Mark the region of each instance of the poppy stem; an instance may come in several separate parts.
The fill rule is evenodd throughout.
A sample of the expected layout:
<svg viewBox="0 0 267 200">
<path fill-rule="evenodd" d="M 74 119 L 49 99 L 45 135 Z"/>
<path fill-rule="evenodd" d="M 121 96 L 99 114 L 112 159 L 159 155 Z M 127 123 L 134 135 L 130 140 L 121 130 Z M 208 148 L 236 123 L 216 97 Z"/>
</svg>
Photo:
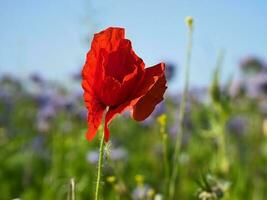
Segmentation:
<svg viewBox="0 0 267 200">
<path fill-rule="evenodd" d="M 100 142 L 99 155 L 98 165 L 97 172 L 96 188 L 95 191 L 95 200 L 99 200 L 100 192 L 99 193 L 100 189 L 100 185 L 102 172 L 103 165 L 104 151 L 105 142 L 104 141 L 104 132 L 103 134 Z"/>
<path fill-rule="evenodd" d="M 181 146 L 182 142 L 184 129 L 183 124 L 188 93 L 189 87 L 190 64 L 191 58 L 192 49 L 193 37 L 193 18 L 189 17 L 185 19 L 188 26 L 188 40 L 186 53 L 185 74 L 185 80 L 182 97 L 179 109 L 178 129 L 177 132 L 176 140 L 175 144 L 174 157 L 171 176 L 170 178 L 169 193 L 169 200 L 173 200 L 175 195 L 175 191 L 176 179 L 178 174 L 179 160 L 179 155 L 181 150 Z"/>
</svg>

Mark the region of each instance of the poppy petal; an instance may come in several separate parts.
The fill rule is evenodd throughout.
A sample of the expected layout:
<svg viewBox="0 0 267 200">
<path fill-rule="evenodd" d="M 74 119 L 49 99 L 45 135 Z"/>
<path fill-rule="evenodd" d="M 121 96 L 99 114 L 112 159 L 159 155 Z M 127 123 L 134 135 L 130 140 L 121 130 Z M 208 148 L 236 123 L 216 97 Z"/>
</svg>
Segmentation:
<svg viewBox="0 0 267 200">
<path fill-rule="evenodd" d="M 133 119 L 138 120 L 136 121 L 141 121 L 147 118 L 152 112 L 157 104 L 161 102 L 163 100 L 163 96 L 166 89 L 166 81 L 165 76 L 161 76 L 156 82 L 153 86 L 148 92 L 147 94 L 140 98 L 138 102 L 133 106 L 133 111 L 132 115 Z"/>
<path fill-rule="evenodd" d="M 109 52 L 116 50 L 119 46 L 120 45 L 120 41 L 125 38 L 125 32 L 124 28 L 112 27 L 110 27 L 98 33 L 94 34 L 94 37 L 92 42 L 91 49 L 97 50 L 104 49 Z"/>
<path fill-rule="evenodd" d="M 164 63 L 160 63 L 158 64 L 153 66 L 145 69 L 144 71 L 144 75 L 142 79 L 139 83 L 138 87 L 137 87 L 138 89 L 135 94 L 134 96 L 137 97 L 141 97 L 145 95 L 153 86 L 161 76 L 165 76 L 164 73 L 165 69 L 165 65 Z"/>
<path fill-rule="evenodd" d="M 87 53 L 86 62 L 82 71 L 82 75 L 84 79 L 85 78 L 92 79 L 98 66 L 99 62 L 99 57 L 101 57 L 102 50 L 103 52 L 104 50 L 108 54 L 118 48 L 121 40 L 125 38 L 125 32 L 123 28 L 119 28 L 111 27 L 94 35 L 91 45 L 91 50 Z"/>
<path fill-rule="evenodd" d="M 158 65 L 145 69 L 145 77 L 143 85 L 143 90 L 140 92 L 144 92 L 147 90 L 146 94 L 141 97 L 138 101 L 133 107 L 132 118 L 138 121 L 141 121 L 147 118 L 151 113 L 154 109 L 157 104 L 163 100 L 163 96 L 166 89 L 167 89 L 166 84 L 166 79 L 164 73 L 164 71 L 165 67 L 163 63 L 158 64 Z"/>
<path fill-rule="evenodd" d="M 139 96 L 138 98 L 132 99 L 122 104 L 117 107 L 109 107 L 109 109 L 106 114 L 105 119 L 104 131 L 105 135 L 105 140 L 108 141 L 109 139 L 110 133 L 108 127 L 108 125 L 111 121 L 117 114 L 121 114 L 122 113 L 129 108 L 133 107 L 137 102 L 139 100 Z"/>
<path fill-rule="evenodd" d="M 88 117 L 87 118 L 89 127 L 88 128 L 86 135 L 87 140 L 91 141 L 93 139 L 97 132 L 97 130 L 101 123 L 103 114 L 105 110 L 105 107 L 100 104 L 96 103 L 95 104 L 95 105 L 90 108 L 92 109 L 89 109 Z"/>
<path fill-rule="evenodd" d="M 109 53 L 108 58 L 105 63 L 102 64 L 105 66 L 105 72 L 106 76 L 111 76 L 115 78 L 120 82 L 122 83 L 125 77 L 126 76 L 132 73 L 135 69 L 135 68 L 139 68 L 144 71 L 144 63 L 142 59 L 137 56 L 134 52 L 130 41 L 126 39 L 122 39 L 120 42 L 120 45 L 119 45 L 117 50 Z"/>
<path fill-rule="evenodd" d="M 87 118 L 88 124 L 88 129 L 86 133 L 86 138 L 90 141 L 93 139 L 97 131 L 97 130 L 101 123 L 103 114 L 106 108 L 103 104 L 99 102 L 94 94 L 90 88 L 91 87 L 88 87 L 87 83 L 84 79 L 83 83 L 83 87 L 87 89 L 84 93 L 84 98 L 86 106 L 88 110 L 88 114 Z"/>
<path fill-rule="evenodd" d="M 126 80 L 121 84 L 115 79 L 112 77 L 106 77 L 102 82 L 102 86 L 100 91 L 97 91 L 97 93 L 102 102 L 106 105 L 114 108 L 123 103 L 129 100 L 129 96 L 131 95 L 131 91 L 136 88 L 134 88 L 136 82 L 138 78 L 137 70 L 135 70 L 132 74 L 128 76 L 128 80 Z"/>
<path fill-rule="evenodd" d="M 105 135 L 105 140 L 108 141 L 110 134 L 108 127 L 108 125 L 111 121 L 116 115 L 121 113 L 127 109 L 133 107 L 133 111 L 132 116 L 134 120 L 140 121 L 145 119 L 153 110 L 156 105 L 163 99 L 163 95 L 166 89 L 166 79 L 164 73 L 165 67 L 164 63 L 160 63 L 156 65 L 145 69 L 145 73 L 141 82 L 139 89 L 133 97 L 129 100 L 115 108 L 110 107 L 105 117 L 105 123 L 104 127 Z"/>
</svg>

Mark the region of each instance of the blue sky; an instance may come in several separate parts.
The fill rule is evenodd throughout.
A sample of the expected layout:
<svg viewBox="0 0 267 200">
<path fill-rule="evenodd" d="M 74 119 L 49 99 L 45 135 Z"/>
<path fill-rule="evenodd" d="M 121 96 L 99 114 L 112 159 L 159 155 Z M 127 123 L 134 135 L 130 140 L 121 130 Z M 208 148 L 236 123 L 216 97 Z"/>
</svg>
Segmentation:
<svg viewBox="0 0 267 200">
<path fill-rule="evenodd" d="M 25 76 L 32 72 L 38 72 L 50 79 L 58 79 L 63 80 L 68 79 L 71 74 L 79 71 L 84 61 L 85 55 L 90 45 L 90 37 L 93 32 L 97 32 L 109 26 L 118 26 L 126 28 L 126 37 L 131 39 L 136 52 L 145 62 L 149 66 L 161 61 L 169 61 L 179 66 L 179 73 L 171 88 L 178 88 L 183 80 L 182 69 L 185 58 L 185 49 L 187 38 L 187 29 L 184 23 L 184 18 L 189 15 L 195 18 L 194 43 L 191 70 L 191 81 L 193 85 L 203 86 L 209 83 L 219 49 L 224 49 L 226 53 L 223 71 L 223 78 L 227 79 L 231 74 L 237 74 L 237 65 L 242 57 L 249 55 L 254 55 L 267 60 L 267 2 L 263 0 L 256 0 L 252 1 L 238 0 L 233 1 L 229 0 L 220 1 L 202 0 L 109 0 L 102 1 L 98 0 L 87 1 L 83 0 L 59 0 L 55 1 L 49 0 L 44 1 L 28 0 L 0 0 L 0 73 L 8 72 L 20 76 Z"/>
</svg>

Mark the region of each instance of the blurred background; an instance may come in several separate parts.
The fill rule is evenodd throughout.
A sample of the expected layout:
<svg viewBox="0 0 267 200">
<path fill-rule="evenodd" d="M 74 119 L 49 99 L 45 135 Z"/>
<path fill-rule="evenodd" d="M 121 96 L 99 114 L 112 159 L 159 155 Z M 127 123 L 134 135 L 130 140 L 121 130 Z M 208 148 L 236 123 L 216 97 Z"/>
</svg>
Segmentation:
<svg viewBox="0 0 267 200">
<path fill-rule="evenodd" d="M 117 199 L 158 200 L 165 197 L 164 166 L 160 165 L 164 156 L 162 130 L 168 137 L 167 159 L 171 164 L 175 145 L 174 141 L 179 135 L 177 122 L 182 89 L 184 81 L 184 68 L 188 30 L 184 21 L 186 16 L 194 16 L 193 46 L 190 76 L 190 88 L 186 105 L 186 113 L 183 122 L 184 131 L 181 137 L 181 152 L 179 156 L 179 172 L 176 184 L 175 199 L 243 199 L 264 200 L 267 196 L 267 53 L 266 37 L 267 33 L 267 4 L 264 0 L 246 1 L 172 0 L 160 1 L 98 0 L 18 1 L 0 0 L 0 199 L 71 199 L 70 182 L 75 181 L 75 199 L 93 199 L 99 139 L 89 143 L 84 136 L 87 126 L 87 112 L 83 103 L 80 72 L 82 67 L 94 33 L 98 32 L 110 26 L 125 27 L 126 37 L 131 40 L 135 51 L 144 61 L 148 67 L 162 61 L 167 63 L 168 90 L 164 102 L 158 105 L 150 117 L 140 124 L 130 119 L 128 112 L 118 117 L 111 124 L 111 142 L 108 146 L 108 153 L 104 169 L 102 194 L 104 199 Z"/>
<path fill-rule="evenodd" d="M 60 79 L 64 81 L 73 73 L 78 73 L 84 62 L 85 55 L 89 48 L 92 34 L 113 25 L 126 28 L 126 36 L 132 40 L 134 48 L 138 55 L 143 58 L 146 64 L 150 66 L 162 60 L 173 63 L 176 68 L 180 67 L 179 72 L 172 86 L 172 90 L 179 88 L 182 82 L 182 67 L 184 63 L 187 31 L 184 24 L 184 18 L 189 15 L 195 18 L 194 44 L 191 76 L 192 84 L 204 86 L 208 84 L 210 80 L 218 51 L 222 48 L 226 53 L 223 75 L 224 81 L 231 75 L 236 75 L 236 67 L 242 58 L 249 56 L 256 56 L 265 60 L 267 44 L 263 42 L 267 33 L 266 26 L 266 15 L 267 11 L 266 2 L 262 0 L 250 1 L 221 1 L 217 2 L 206 0 L 201 1 L 171 0 L 155 2 L 151 0 L 143 1 L 137 1 L 109 0 L 105 1 L 83 0 L 71 1 L 67 0 L 49 1 L 20 0 L 9 1 L 1 0 L 0 5 L 0 73 L 8 73 L 25 77 L 34 72 L 39 73 L 49 79 Z"/>
</svg>

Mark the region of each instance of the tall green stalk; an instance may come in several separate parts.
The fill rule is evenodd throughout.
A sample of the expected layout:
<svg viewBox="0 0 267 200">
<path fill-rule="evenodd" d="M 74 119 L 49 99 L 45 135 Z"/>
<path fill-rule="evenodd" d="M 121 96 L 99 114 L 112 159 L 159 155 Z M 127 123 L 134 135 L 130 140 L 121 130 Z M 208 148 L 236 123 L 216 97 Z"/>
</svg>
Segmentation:
<svg viewBox="0 0 267 200">
<path fill-rule="evenodd" d="M 168 195 L 169 179 L 170 174 L 169 170 L 168 153 L 168 140 L 166 132 L 164 133 L 162 133 L 163 147 L 163 159 L 164 165 L 165 181 L 165 198 L 168 199 Z"/>
<path fill-rule="evenodd" d="M 169 180 L 170 176 L 170 171 L 168 155 L 168 136 L 166 132 L 166 126 L 167 116 L 164 114 L 163 114 L 157 118 L 157 120 L 160 125 L 160 132 L 162 141 L 163 151 L 163 155 L 164 173 L 164 199 L 168 199 Z"/>
<path fill-rule="evenodd" d="M 224 127 L 227 122 L 229 114 L 229 105 L 228 101 L 224 95 L 222 93 L 220 87 L 220 72 L 224 57 L 224 52 L 220 50 L 216 64 L 216 67 L 214 72 L 212 84 L 210 90 L 210 94 L 215 113 L 216 117 L 217 120 L 212 123 L 216 128 L 216 131 L 219 133 L 215 135 L 218 143 L 218 161 L 217 161 L 220 167 L 220 170 L 224 173 L 228 172 L 229 168 L 229 164 L 227 156 L 226 145 L 226 141 Z"/>
<path fill-rule="evenodd" d="M 99 200 L 100 194 L 100 186 L 102 171 L 103 166 L 104 150 L 105 143 L 104 140 L 104 132 L 103 134 L 100 142 L 99 155 L 98 165 L 97 172 L 96 188 L 95 191 L 95 200 Z"/>
<path fill-rule="evenodd" d="M 179 157 L 182 139 L 184 130 L 183 129 L 183 124 L 185 112 L 186 103 L 187 99 L 189 85 L 190 65 L 192 49 L 192 45 L 193 41 L 192 37 L 193 33 L 193 18 L 189 17 L 185 19 L 188 26 L 188 40 L 186 53 L 185 74 L 185 80 L 183 92 L 179 110 L 178 129 L 175 146 L 174 157 L 173 162 L 172 171 L 170 179 L 169 194 L 170 200 L 174 199 L 175 191 L 175 186 L 176 180 L 178 173 Z"/>
<path fill-rule="evenodd" d="M 75 200 L 75 182 L 74 178 L 71 178 L 70 180 L 69 187 L 68 196 L 68 200 Z"/>
</svg>

